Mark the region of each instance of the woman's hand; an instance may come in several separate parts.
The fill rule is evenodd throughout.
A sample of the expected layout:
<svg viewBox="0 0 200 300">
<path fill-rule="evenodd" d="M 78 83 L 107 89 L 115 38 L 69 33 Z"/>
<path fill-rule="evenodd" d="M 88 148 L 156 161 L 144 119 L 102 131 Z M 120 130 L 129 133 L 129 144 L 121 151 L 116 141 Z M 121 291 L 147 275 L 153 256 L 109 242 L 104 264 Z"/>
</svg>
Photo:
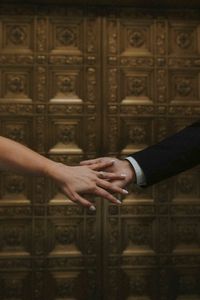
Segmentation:
<svg viewBox="0 0 200 300">
<path fill-rule="evenodd" d="M 115 204 L 122 204 L 117 198 L 113 196 L 110 192 L 116 193 L 127 194 L 128 192 L 120 187 L 115 185 L 110 182 L 112 180 L 125 180 L 125 175 L 113 173 L 98 171 L 99 169 L 103 169 L 109 167 L 114 163 L 111 161 L 108 162 L 104 162 L 100 164 L 89 166 L 67 166 L 63 164 L 59 163 L 55 163 L 50 169 L 49 176 L 55 180 L 57 184 L 60 188 L 63 193 L 69 197 L 72 201 L 80 204 L 91 209 L 92 210 L 96 210 L 92 203 L 82 196 L 84 194 L 92 194 L 97 196 L 102 197 L 110 201 Z"/>
</svg>

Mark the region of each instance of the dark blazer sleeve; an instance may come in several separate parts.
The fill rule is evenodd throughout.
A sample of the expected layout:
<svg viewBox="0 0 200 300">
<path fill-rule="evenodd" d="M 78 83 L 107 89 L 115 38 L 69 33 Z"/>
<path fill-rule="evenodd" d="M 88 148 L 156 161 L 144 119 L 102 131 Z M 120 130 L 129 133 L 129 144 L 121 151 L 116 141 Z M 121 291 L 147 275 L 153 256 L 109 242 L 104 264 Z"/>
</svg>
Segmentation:
<svg viewBox="0 0 200 300">
<path fill-rule="evenodd" d="M 177 174 L 190 168 L 191 168 L 200 163 L 200 121 L 199 121 L 185 128 L 179 132 L 167 138 L 160 142 L 141 151 L 139 151 L 131 155 L 138 163 L 142 169 L 144 173 L 146 178 L 146 182 L 147 186 L 154 184 L 162 180 Z"/>
</svg>

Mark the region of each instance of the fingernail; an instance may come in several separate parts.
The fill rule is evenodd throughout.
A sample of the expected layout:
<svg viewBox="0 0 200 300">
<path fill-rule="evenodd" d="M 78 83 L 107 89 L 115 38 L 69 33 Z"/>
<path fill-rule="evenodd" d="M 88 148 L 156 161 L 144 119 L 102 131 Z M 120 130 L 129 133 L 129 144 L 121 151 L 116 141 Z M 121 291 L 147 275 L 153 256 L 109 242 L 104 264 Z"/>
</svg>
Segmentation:
<svg viewBox="0 0 200 300">
<path fill-rule="evenodd" d="M 119 200 L 117 200 L 117 203 L 119 204 L 123 203 Z"/>
<path fill-rule="evenodd" d="M 128 194 L 128 191 L 124 189 L 123 188 L 123 192 L 124 194 Z"/>
<path fill-rule="evenodd" d="M 91 211 L 96 211 L 96 210 L 95 206 L 90 206 L 89 209 Z"/>
<path fill-rule="evenodd" d="M 116 160 L 111 160 L 112 163 L 116 162 L 114 161 Z"/>
<path fill-rule="evenodd" d="M 122 173 L 121 175 L 122 177 L 126 177 L 126 174 Z"/>
</svg>

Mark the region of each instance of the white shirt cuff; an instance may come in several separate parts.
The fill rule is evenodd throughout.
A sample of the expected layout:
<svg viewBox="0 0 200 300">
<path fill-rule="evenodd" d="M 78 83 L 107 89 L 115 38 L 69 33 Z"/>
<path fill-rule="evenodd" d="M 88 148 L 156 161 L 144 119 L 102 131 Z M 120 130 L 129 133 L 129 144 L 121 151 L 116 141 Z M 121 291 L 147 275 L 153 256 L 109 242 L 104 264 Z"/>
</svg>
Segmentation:
<svg viewBox="0 0 200 300">
<path fill-rule="evenodd" d="M 146 179 L 142 169 L 141 168 L 138 163 L 134 158 L 129 156 L 124 159 L 128 160 L 133 167 L 135 171 L 136 177 L 136 181 L 137 185 L 141 186 L 146 185 Z"/>
</svg>

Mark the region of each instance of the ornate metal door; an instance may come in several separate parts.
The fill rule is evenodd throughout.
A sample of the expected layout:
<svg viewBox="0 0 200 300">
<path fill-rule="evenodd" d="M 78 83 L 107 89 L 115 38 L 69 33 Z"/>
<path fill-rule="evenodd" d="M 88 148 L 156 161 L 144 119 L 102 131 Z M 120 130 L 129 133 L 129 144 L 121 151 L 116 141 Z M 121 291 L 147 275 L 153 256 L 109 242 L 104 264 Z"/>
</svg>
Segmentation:
<svg viewBox="0 0 200 300">
<path fill-rule="evenodd" d="M 124 156 L 159 140 L 183 127 L 199 115 L 199 58 L 200 50 L 199 29 L 199 12 L 137 10 L 127 8 L 75 8 L 64 6 L 10 6 L 2 5 L 0 9 L 0 134 L 18 141 L 55 160 L 70 164 L 76 164 L 82 159 L 108 154 Z M 120 208 L 109 204 L 101 199 L 96 199 L 97 213 L 90 212 L 73 204 L 61 194 L 53 184 L 43 178 L 28 178 L 4 172 L 1 177 L 0 202 L 0 299 L 13 300 L 64 300 L 68 299 L 87 300 L 174 300 L 199 299 L 199 193 L 198 168 L 145 190 L 139 190 L 131 185 L 129 194 Z"/>
<path fill-rule="evenodd" d="M 160 11 L 140 10 L 128 8 L 114 11 L 107 11 L 103 30 L 106 43 L 103 54 L 105 78 L 103 102 L 106 112 L 104 120 L 105 151 L 111 154 L 124 156 L 156 142 L 177 131 L 199 117 L 199 76 L 200 66 L 199 11 Z M 128 299 L 187 300 L 200 298 L 199 281 L 199 176 L 198 169 L 194 169 L 145 190 L 139 190 L 134 187 L 130 188 L 129 196 L 124 200 L 121 208 L 105 205 L 103 210 L 104 242 L 104 265 L 105 269 L 104 282 L 105 299 Z"/>
</svg>

